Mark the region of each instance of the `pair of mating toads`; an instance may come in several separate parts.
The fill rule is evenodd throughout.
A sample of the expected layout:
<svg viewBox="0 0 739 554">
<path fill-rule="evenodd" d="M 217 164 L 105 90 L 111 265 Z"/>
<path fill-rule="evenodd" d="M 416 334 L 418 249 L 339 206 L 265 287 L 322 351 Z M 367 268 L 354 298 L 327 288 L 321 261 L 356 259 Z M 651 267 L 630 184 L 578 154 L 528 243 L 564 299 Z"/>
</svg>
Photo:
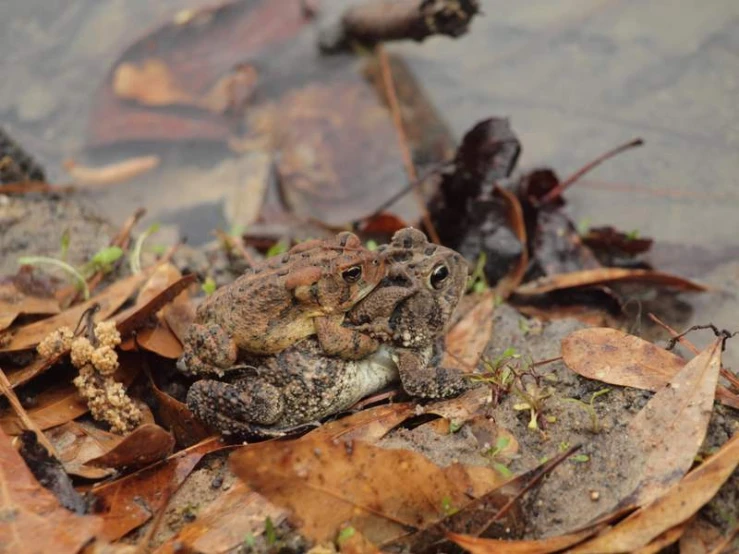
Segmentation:
<svg viewBox="0 0 739 554">
<path fill-rule="evenodd" d="M 429 242 L 422 232 L 409 228 L 398 231 L 389 243 L 372 252 L 364 248 L 355 234 L 342 233 L 330 241 L 310 241 L 297 245 L 281 257 L 268 259 L 229 285 L 219 289 L 201 304 L 190 329 L 177 367 L 188 376 L 205 378 L 193 384 L 187 395 L 187 406 L 201 419 L 226 434 L 241 437 L 251 435 L 274 436 L 341 411 L 399 379 L 407 394 L 434 399 L 463 391 L 467 383 L 459 369 L 440 367 L 445 332 L 466 285 L 470 265 L 458 252 Z"/>
</svg>

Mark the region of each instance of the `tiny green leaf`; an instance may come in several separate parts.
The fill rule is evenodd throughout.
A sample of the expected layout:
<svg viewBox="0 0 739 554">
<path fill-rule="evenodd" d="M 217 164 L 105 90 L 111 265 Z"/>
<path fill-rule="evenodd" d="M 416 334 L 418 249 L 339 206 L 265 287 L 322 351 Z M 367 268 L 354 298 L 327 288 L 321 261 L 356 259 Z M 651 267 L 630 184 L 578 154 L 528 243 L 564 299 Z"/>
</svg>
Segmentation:
<svg viewBox="0 0 739 554">
<path fill-rule="evenodd" d="M 201 287 L 204 293 L 208 296 L 214 293 L 217 287 L 215 282 L 212 277 L 207 277 L 203 283 Z"/>
<path fill-rule="evenodd" d="M 377 242 L 371 239 L 366 242 L 366 248 L 371 251 L 373 251 L 377 250 L 378 246 L 379 246 Z"/>
<path fill-rule="evenodd" d="M 283 241 L 279 241 L 271 246 L 266 253 L 266 257 L 268 258 L 272 257 L 277 256 L 284 253 L 288 250 L 288 246 L 287 242 Z"/>
<path fill-rule="evenodd" d="M 338 545 L 340 546 L 356 534 L 355 528 L 348 526 L 341 529 L 338 535 L 337 540 Z"/>
<path fill-rule="evenodd" d="M 265 520 L 265 525 L 264 529 L 265 539 L 268 545 L 270 546 L 274 545 L 277 541 L 276 530 L 272 521 L 269 515 Z"/>
<path fill-rule="evenodd" d="M 95 265 L 101 268 L 107 268 L 121 258 L 123 251 L 119 246 L 110 246 L 101 249 L 94 255 L 91 261 Z"/>
<path fill-rule="evenodd" d="M 492 464 L 493 468 L 501 474 L 506 479 L 511 477 L 512 473 L 510 469 L 505 465 L 499 462 L 492 462 Z"/>
<path fill-rule="evenodd" d="M 452 515 L 458 511 L 452 504 L 451 498 L 447 496 L 442 498 L 442 510 L 446 516 Z"/>
<path fill-rule="evenodd" d="M 449 426 L 449 432 L 451 433 L 455 433 L 459 431 L 462 427 L 464 423 L 459 421 L 451 420 Z"/>
<path fill-rule="evenodd" d="M 252 549 L 254 548 L 256 544 L 256 540 L 254 535 L 252 534 L 254 533 L 249 532 L 245 537 L 243 542 L 246 547 Z"/>
<path fill-rule="evenodd" d="M 571 461 L 577 463 L 584 463 L 589 461 L 590 459 L 588 455 L 584 454 L 576 454 L 570 458 Z"/>
<path fill-rule="evenodd" d="M 65 261 L 68 253 L 71 238 L 69 229 L 65 229 L 62 235 L 61 240 L 61 246 L 60 259 Z"/>
</svg>

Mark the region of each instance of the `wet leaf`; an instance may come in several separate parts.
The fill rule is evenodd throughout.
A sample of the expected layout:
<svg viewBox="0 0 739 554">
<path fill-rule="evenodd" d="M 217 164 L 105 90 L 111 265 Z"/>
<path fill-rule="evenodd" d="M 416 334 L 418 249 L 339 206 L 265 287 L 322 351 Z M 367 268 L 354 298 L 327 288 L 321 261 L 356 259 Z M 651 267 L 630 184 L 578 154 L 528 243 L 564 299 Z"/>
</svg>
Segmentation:
<svg viewBox="0 0 739 554">
<path fill-rule="evenodd" d="M 0 519 L 0 551 L 15 554 L 34 554 L 44 552 L 53 552 L 61 554 L 75 554 L 98 533 L 102 523 L 99 517 L 76 515 L 61 506 L 53 494 L 42 487 L 31 474 L 22 458 L 11 445 L 10 438 L 0 430 L 0 492 L 0 513 L 5 514 Z"/>
<path fill-rule="evenodd" d="M 690 467 L 705 437 L 712 410 L 721 361 L 722 339 L 719 338 L 706 349 L 686 364 L 664 388 L 660 389 L 630 423 L 629 434 L 644 457 L 639 485 L 628 502 L 644 506 L 653 500 L 684 475 Z"/>
<path fill-rule="evenodd" d="M 231 466 L 236 474 L 255 490 L 276 504 L 288 507 L 304 535 L 319 542 L 333 540 L 342 525 L 351 525 L 375 544 L 406 534 L 408 528 L 416 528 L 438 521 L 451 509 L 457 509 L 468 501 L 457 480 L 450 478 L 445 470 L 436 466 L 423 456 L 407 450 L 386 450 L 358 441 L 347 442 L 325 439 L 313 440 L 309 435 L 299 440 L 288 442 L 265 442 L 244 447 L 231 456 Z"/>
<path fill-rule="evenodd" d="M 573 371 L 589 379 L 594 379 L 607 383 L 649 390 L 657 390 L 671 380 L 686 364 L 684 359 L 640 338 L 615 329 L 605 328 L 589 328 L 576 331 L 567 336 L 562 342 L 561 350 L 564 363 Z"/>
<path fill-rule="evenodd" d="M 172 453 L 175 441 L 171 434 L 155 424 L 145 423 L 126 436 L 121 442 L 105 453 L 86 462 L 90 466 L 116 469 L 145 466 L 156 462 L 165 458 Z"/>
<path fill-rule="evenodd" d="M 166 503 L 181 485 L 205 454 L 218 450 L 224 446 L 219 438 L 211 438 L 185 450 L 178 452 L 167 459 L 152 466 L 140 470 L 115 481 L 93 488 L 92 492 L 97 500 L 96 511 L 103 520 L 103 526 L 100 534 L 101 538 L 110 541 L 116 540 L 132 530 L 144 524 Z"/>
<path fill-rule="evenodd" d="M 735 434 L 722 448 L 681 480 L 673 484 L 652 502 L 634 513 L 607 532 L 576 548 L 571 552 L 581 554 L 591 553 L 630 552 L 646 545 L 665 531 L 687 520 L 716 494 L 721 486 L 730 476 L 739 463 L 739 434 Z M 710 348 L 704 352 L 712 352 Z"/>
<path fill-rule="evenodd" d="M 154 551 L 154 554 L 176 554 L 182 551 L 183 546 L 195 552 L 212 553 L 228 552 L 244 543 L 244 538 L 249 535 L 258 536 L 264 532 L 266 517 L 276 525 L 280 525 L 287 515 L 286 511 L 273 505 L 255 492 L 248 489 L 245 484 L 239 481 L 200 512 L 196 520 L 186 525 L 173 537 Z"/>
<path fill-rule="evenodd" d="M 474 371 L 492 335 L 493 325 L 493 314 L 495 307 L 495 295 L 492 291 L 478 295 L 476 305 L 462 317 L 446 335 L 446 350 L 441 365 L 447 367 L 457 367 L 467 372 Z"/>
<path fill-rule="evenodd" d="M 575 533 L 537 540 L 528 540 L 512 541 L 482 538 L 453 533 L 448 533 L 448 538 L 472 554 L 548 554 L 560 551 L 580 543 L 594 534 L 598 528 L 593 528 L 580 531 Z"/>
<path fill-rule="evenodd" d="M 123 437 L 97 428 L 90 424 L 71 421 L 51 429 L 45 433 L 56 450 L 65 469 L 68 473 L 89 479 L 101 479 L 112 474 L 114 470 L 85 466 L 86 462 L 103 454 L 122 441 Z"/>
<path fill-rule="evenodd" d="M 22 314 L 27 315 L 48 315 L 60 313 L 60 308 L 58 302 L 53 298 L 44 298 L 27 295 L 18 290 L 13 283 L 4 283 L 0 285 L 0 332 L 10 326 L 17 317 Z"/>
<path fill-rule="evenodd" d="M 112 314 L 124 303 L 145 280 L 146 274 L 142 273 L 127 277 L 111 285 L 89 300 L 66 310 L 59 314 L 17 329 L 8 343 L 0 347 L 0 352 L 9 352 L 34 348 L 46 335 L 62 326 L 75 327 L 79 321 L 83 313 L 95 304 L 100 304 L 100 309 L 94 316 L 94 321 L 101 321 L 108 318 Z"/>
<path fill-rule="evenodd" d="M 678 276 L 652 270 L 638 269 L 608 268 L 578 271 L 556 275 L 540 279 L 517 288 L 515 293 L 522 296 L 537 295 L 565 289 L 621 282 L 632 282 L 653 284 L 670 287 L 684 291 L 705 291 L 709 289 L 700 284 Z"/>
</svg>

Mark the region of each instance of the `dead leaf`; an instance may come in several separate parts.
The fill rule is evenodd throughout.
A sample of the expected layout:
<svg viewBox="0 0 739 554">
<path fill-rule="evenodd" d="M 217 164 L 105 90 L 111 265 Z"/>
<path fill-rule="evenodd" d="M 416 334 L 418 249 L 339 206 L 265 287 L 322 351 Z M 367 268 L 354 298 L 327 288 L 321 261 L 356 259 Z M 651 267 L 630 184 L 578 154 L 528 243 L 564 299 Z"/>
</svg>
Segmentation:
<svg viewBox="0 0 739 554">
<path fill-rule="evenodd" d="M 473 554 L 548 554 L 560 551 L 580 543 L 597 532 L 597 528 L 592 528 L 569 534 L 537 540 L 526 540 L 512 541 L 482 538 L 453 533 L 447 535 L 449 539 Z"/>
<path fill-rule="evenodd" d="M 10 326 L 19 315 L 48 315 L 60 313 L 60 308 L 58 302 L 53 298 L 44 298 L 26 295 L 18 290 L 13 283 L 0 284 L 0 332 Z"/>
<path fill-rule="evenodd" d="M 686 364 L 684 359 L 640 338 L 615 329 L 605 328 L 589 328 L 576 331 L 567 336 L 562 342 L 561 350 L 564 363 L 573 371 L 584 377 L 601 381 L 606 383 L 649 390 L 658 390 L 673 378 Z"/>
<path fill-rule="evenodd" d="M 404 450 L 387 450 L 358 441 L 345 442 L 321 438 L 314 440 L 308 435 L 299 440 L 287 442 L 270 441 L 244 447 L 231 456 L 231 467 L 236 474 L 255 490 L 272 502 L 289 508 L 302 533 L 318 542 L 333 540 L 342 525 L 351 525 L 376 544 L 404 535 L 412 528 L 418 528 L 443 519 L 446 511 L 465 505 L 469 501 L 457 481 L 420 454 Z"/>
<path fill-rule="evenodd" d="M 163 60 L 152 58 L 143 60 L 138 64 L 127 62 L 122 63 L 115 69 L 112 79 L 112 88 L 114 93 L 121 98 L 134 101 L 146 106 L 193 105 L 197 105 L 196 99 L 189 93 L 183 90 Z"/>
<path fill-rule="evenodd" d="M 721 530 L 706 520 L 698 517 L 691 520 L 680 540 L 679 544 L 680 554 L 709 554 L 721 542 L 722 538 Z"/>
<path fill-rule="evenodd" d="M 162 424 L 172 432 L 178 444 L 186 447 L 197 443 L 216 433 L 211 431 L 203 423 L 198 420 L 185 404 L 175 399 L 158 388 L 149 373 L 148 377 L 151 389 L 157 401 L 156 409 L 157 415 Z"/>
<path fill-rule="evenodd" d="M 531 282 L 517 288 L 514 293 L 521 296 L 538 295 L 565 289 L 591 286 L 612 283 L 625 282 L 650 283 L 674 288 L 683 291 L 708 291 L 708 287 L 687 279 L 674 275 L 658 271 L 641 269 L 605 268 L 599 268 L 554 275 Z"/>
<path fill-rule="evenodd" d="M 231 488 L 202 510 L 195 521 L 184 526 L 177 534 L 154 551 L 154 554 L 177 554 L 182 551 L 183 546 L 191 551 L 206 554 L 218 554 L 230 551 L 243 544 L 246 536 L 258 536 L 264 532 L 266 519 L 268 516 L 276 527 L 288 516 L 286 511 L 273 505 L 258 494 L 248 489 L 244 483 L 238 481 Z"/>
<path fill-rule="evenodd" d="M 5 516 L 0 518 L 0 552 L 11 554 L 37 554 L 52 552 L 63 554 L 77 554 L 82 547 L 96 536 L 101 527 L 101 521 L 98 517 L 77 515 L 60 506 L 56 498 L 36 481 L 21 457 L 12 446 L 10 438 L 0 431 L 0 512 Z"/>
<path fill-rule="evenodd" d="M 0 352 L 9 352 L 34 348 L 46 335 L 62 326 L 75 327 L 79 321 L 83 313 L 95 304 L 100 304 L 100 309 L 94 316 L 94 321 L 101 321 L 106 319 L 122 305 L 144 281 L 147 276 L 143 273 L 130 276 L 111 285 L 100 293 L 89 300 L 66 310 L 58 315 L 16 329 L 8 344 L 0 346 Z"/>
<path fill-rule="evenodd" d="M 634 551 L 634 554 L 657 554 L 664 551 L 664 549 L 678 541 L 684 532 L 687 526 L 687 522 L 667 530 L 654 539 L 647 545 Z"/>
<path fill-rule="evenodd" d="M 68 473 L 88 479 L 101 479 L 112 474 L 114 470 L 86 466 L 87 461 L 103 454 L 122 441 L 123 437 L 97 428 L 90 424 L 70 421 L 62 425 L 50 429 L 45 433 L 56 450 L 60 461 Z"/>
<path fill-rule="evenodd" d="M 629 432 L 636 446 L 644 457 L 639 484 L 630 503 L 645 505 L 653 500 L 688 471 L 705 437 L 712 410 L 721 361 L 722 338 L 718 338 L 705 350 L 686 364 L 664 388 L 660 389 L 630 423 Z"/>
<path fill-rule="evenodd" d="M 184 481 L 204 455 L 225 447 L 219 438 L 214 437 L 173 455 L 163 461 L 112 482 L 93 488 L 92 492 L 97 499 L 96 510 L 103 520 L 103 526 L 99 537 L 109 541 L 116 540 L 149 520 L 169 499 Z"/>
<path fill-rule="evenodd" d="M 371 443 L 378 441 L 393 429 L 415 414 L 415 406 L 411 403 L 394 403 L 374 407 L 360 411 L 346 417 L 331 421 L 323 425 L 309 434 L 313 440 L 326 439 L 360 440 Z"/>
<path fill-rule="evenodd" d="M 105 453 L 86 462 L 89 466 L 120 469 L 130 467 L 142 467 L 160 461 L 172 453 L 175 441 L 171 434 L 155 424 L 147 423 L 137 427 L 134 431 L 127 435 L 121 442 Z"/>
<path fill-rule="evenodd" d="M 495 307 L 495 296 L 493 291 L 478 295 L 478 300 L 474 307 L 463 316 L 446 335 L 446 350 L 441 365 L 445 367 L 458 367 L 467 372 L 474 371 L 492 335 L 493 325 L 493 314 Z"/>
<path fill-rule="evenodd" d="M 664 532 L 686 521 L 714 496 L 739 463 L 739 434 L 735 434 L 722 448 L 681 480 L 673 484 L 650 504 L 638 510 L 608 531 L 571 551 L 576 554 L 631 552 L 646 545 Z M 710 355 L 716 346 L 715 343 L 699 356 Z"/>
<path fill-rule="evenodd" d="M 113 184 L 130 180 L 159 166 L 161 160 L 159 156 L 150 155 L 132 158 L 100 167 L 88 167 L 79 165 L 73 160 L 66 160 L 63 165 L 76 184 L 84 186 L 95 186 Z"/>
<path fill-rule="evenodd" d="M 484 405 L 489 402 L 491 395 L 490 390 L 485 387 L 476 387 L 459 396 L 444 400 L 436 401 L 423 406 L 423 413 L 432 413 L 457 423 L 463 423 L 477 416 Z"/>
<path fill-rule="evenodd" d="M 502 299 L 507 299 L 511 294 L 521 283 L 528 267 L 529 258 L 527 246 L 527 236 L 526 225 L 522 208 L 521 203 L 516 195 L 504 188 L 496 185 L 495 189 L 495 193 L 504 199 L 508 207 L 507 213 L 508 217 L 508 226 L 512 229 L 519 241 L 522 247 L 522 253 L 513 269 L 506 276 L 499 280 L 495 287 L 495 294 Z"/>
</svg>

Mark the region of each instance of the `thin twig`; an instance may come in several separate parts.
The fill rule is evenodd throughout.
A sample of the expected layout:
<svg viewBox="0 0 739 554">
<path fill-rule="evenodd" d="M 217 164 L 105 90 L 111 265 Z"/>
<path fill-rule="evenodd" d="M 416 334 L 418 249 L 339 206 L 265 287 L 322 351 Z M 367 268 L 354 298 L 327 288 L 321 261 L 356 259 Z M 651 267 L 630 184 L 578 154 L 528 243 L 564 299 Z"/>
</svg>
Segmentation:
<svg viewBox="0 0 739 554">
<path fill-rule="evenodd" d="M 37 436 L 38 442 L 46 448 L 50 455 L 58 459 L 60 459 L 55 449 L 39 427 L 27 413 L 20 402 L 5 374 L 0 367 L 0 390 L 6 397 L 17 415 L 25 427 L 29 430 L 33 431 Z"/>
<path fill-rule="evenodd" d="M 215 233 L 219 239 L 223 242 L 232 250 L 237 251 L 246 262 L 251 269 L 255 266 L 255 261 L 244 245 L 242 240 L 239 237 L 239 240 L 220 229 L 216 229 Z"/>
<path fill-rule="evenodd" d="M 382 45 L 378 44 L 375 48 L 378 58 L 385 92 L 400 146 L 401 153 L 409 181 L 414 185 L 413 189 L 421 212 L 424 226 L 429 236 L 434 243 L 441 244 L 440 239 L 433 225 L 421 190 L 418 183 L 417 174 L 413 161 L 411 152 L 403 125 L 401 112 L 386 52 Z"/>
<path fill-rule="evenodd" d="M 652 321 L 666 330 L 672 337 L 671 342 L 676 341 L 678 342 L 696 355 L 700 353 L 699 349 L 694 346 L 684 335 L 685 333 L 679 333 L 668 325 L 660 320 L 657 316 L 650 312 L 648 316 Z M 721 376 L 731 383 L 732 386 L 739 388 L 739 378 L 722 366 L 720 370 Z"/>
<path fill-rule="evenodd" d="M 594 160 L 584 166 L 551 190 L 543 197 L 539 201 L 540 205 L 546 204 L 561 196 L 565 189 L 574 183 L 587 173 L 605 161 L 618 154 L 629 149 L 640 146 L 644 143 L 643 139 L 638 138 L 621 145 L 614 149 L 603 154 Z"/>
</svg>

